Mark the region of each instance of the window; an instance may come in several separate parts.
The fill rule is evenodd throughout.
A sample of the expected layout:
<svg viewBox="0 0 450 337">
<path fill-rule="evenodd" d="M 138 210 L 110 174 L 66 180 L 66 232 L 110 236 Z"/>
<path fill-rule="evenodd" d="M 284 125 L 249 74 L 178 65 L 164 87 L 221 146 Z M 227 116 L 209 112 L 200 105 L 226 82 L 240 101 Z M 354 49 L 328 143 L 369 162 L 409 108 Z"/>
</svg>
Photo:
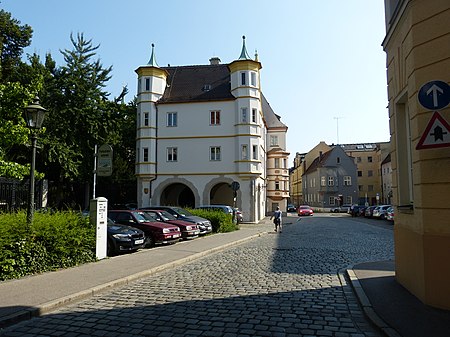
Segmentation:
<svg viewBox="0 0 450 337">
<path fill-rule="evenodd" d="M 144 162 L 148 162 L 149 160 L 148 161 L 149 157 L 149 149 L 147 148 L 143 148 L 143 160 Z"/>
<path fill-rule="evenodd" d="M 241 85 L 246 85 L 246 74 L 247 73 L 243 72 L 241 74 Z"/>
<path fill-rule="evenodd" d="M 408 93 L 404 95 L 395 106 L 396 113 L 395 115 L 397 128 L 396 131 L 396 137 L 397 149 L 396 153 L 397 157 L 397 171 L 396 169 L 397 178 L 398 200 L 399 206 L 407 206 L 412 205 L 414 200 L 413 195 L 412 152 L 413 150 L 411 136 L 411 132 L 409 108 L 407 104 L 406 105 Z"/>
<path fill-rule="evenodd" d="M 241 119 L 243 123 L 247 123 L 248 121 L 248 109 L 246 108 L 241 108 Z"/>
<path fill-rule="evenodd" d="M 358 185 L 358 191 L 361 191 L 359 192 L 363 191 L 363 185 Z"/>
<path fill-rule="evenodd" d="M 346 196 L 346 204 L 352 204 L 353 203 L 352 200 L 352 196 Z"/>
<path fill-rule="evenodd" d="M 257 145 L 253 145 L 252 148 L 252 158 L 255 160 L 259 159 L 258 158 Z"/>
<path fill-rule="evenodd" d="M 374 188 L 374 186 L 372 185 L 368 185 L 368 192 L 373 192 Z"/>
<path fill-rule="evenodd" d="M 275 168 L 278 168 L 276 169 L 280 168 L 280 158 L 276 158 L 274 159 L 275 163 Z"/>
<path fill-rule="evenodd" d="M 220 111 L 210 111 L 210 125 L 220 125 Z"/>
<path fill-rule="evenodd" d="M 278 146 L 278 136 L 270 136 L 270 145 L 271 147 Z"/>
<path fill-rule="evenodd" d="M 167 113 L 167 124 L 165 124 L 169 127 L 176 127 L 177 125 L 177 112 L 171 112 Z"/>
<path fill-rule="evenodd" d="M 210 160 L 213 161 L 220 161 L 221 159 L 221 148 L 216 146 L 214 147 L 210 147 Z"/>
<path fill-rule="evenodd" d="M 167 150 L 167 161 L 172 162 L 178 161 L 177 160 L 177 148 L 175 147 L 168 147 Z"/>
<path fill-rule="evenodd" d="M 287 168 L 287 159 L 283 159 L 283 168 Z"/>
<path fill-rule="evenodd" d="M 337 157 L 336 160 L 337 164 L 341 163 L 340 162 L 340 157 Z"/>
<path fill-rule="evenodd" d="M 373 161 L 373 160 L 372 156 L 370 156 L 367 158 L 369 163 L 372 163 Z"/>
<path fill-rule="evenodd" d="M 280 182 L 279 181 L 275 181 L 275 190 L 280 190 Z"/>
<path fill-rule="evenodd" d="M 328 178 L 328 186 L 334 186 L 334 177 L 330 176 Z"/>
<path fill-rule="evenodd" d="M 145 80 L 145 91 L 149 91 L 150 89 L 150 80 L 151 79 L 147 78 Z"/>
<path fill-rule="evenodd" d="M 363 175 L 362 176 L 362 171 L 357 171 L 357 173 L 358 177 L 362 177 Z"/>
<path fill-rule="evenodd" d="M 373 170 L 368 170 L 368 177 L 372 177 L 373 175 Z"/>
<path fill-rule="evenodd" d="M 321 176 L 321 186 L 326 186 L 326 177 L 325 176 Z"/>
<path fill-rule="evenodd" d="M 351 186 L 351 176 L 344 176 L 344 186 Z"/>
<path fill-rule="evenodd" d="M 249 73 L 251 74 L 251 84 L 252 86 L 256 86 L 256 73 L 254 72 Z"/>
<path fill-rule="evenodd" d="M 149 124 L 149 114 L 150 113 L 146 112 L 144 114 L 144 126 L 148 126 Z"/>
<path fill-rule="evenodd" d="M 357 163 L 360 163 L 362 161 L 361 157 L 357 157 L 356 159 Z"/>
<path fill-rule="evenodd" d="M 252 123 L 257 123 L 257 110 L 258 109 L 254 108 L 252 110 Z"/>
<path fill-rule="evenodd" d="M 243 160 L 247 160 L 248 158 L 248 146 L 245 144 L 241 146 L 241 157 Z"/>
<path fill-rule="evenodd" d="M 335 204 L 335 199 L 336 201 L 335 197 L 331 196 L 329 198 L 329 204 L 330 206 L 334 206 Z"/>
</svg>

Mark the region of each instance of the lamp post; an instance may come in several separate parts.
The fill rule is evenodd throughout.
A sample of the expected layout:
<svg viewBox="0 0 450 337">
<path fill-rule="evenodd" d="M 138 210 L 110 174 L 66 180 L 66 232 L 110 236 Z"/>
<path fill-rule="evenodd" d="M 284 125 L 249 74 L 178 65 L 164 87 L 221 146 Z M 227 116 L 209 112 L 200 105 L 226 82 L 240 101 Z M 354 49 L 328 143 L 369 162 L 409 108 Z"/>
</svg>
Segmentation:
<svg viewBox="0 0 450 337">
<path fill-rule="evenodd" d="M 42 107 L 39 103 L 39 98 L 36 96 L 33 103 L 24 108 L 25 118 L 27 125 L 31 132 L 30 139 L 31 137 L 32 149 L 30 176 L 29 199 L 27 214 L 27 224 L 31 225 L 33 221 L 34 209 L 35 173 L 36 144 L 37 140 L 37 133 L 39 129 L 41 129 L 42 125 L 45 115 L 46 109 Z"/>
</svg>

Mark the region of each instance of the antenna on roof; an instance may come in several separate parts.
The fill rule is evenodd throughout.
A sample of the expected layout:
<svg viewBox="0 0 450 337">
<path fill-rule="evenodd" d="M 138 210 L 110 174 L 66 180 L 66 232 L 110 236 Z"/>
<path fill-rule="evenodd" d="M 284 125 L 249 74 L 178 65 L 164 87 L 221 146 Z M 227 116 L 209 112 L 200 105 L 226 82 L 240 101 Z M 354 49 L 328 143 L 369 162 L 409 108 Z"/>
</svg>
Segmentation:
<svg viewBox="0 0 450 337">
<path fill-rule="evenodd" d="M 339 119 L 341 119 L 344 117 L 334 117 L 332 118 L 336 120 L 337 128 L 337 141 L 336 145 L 339 145 Z"/>
</svg>

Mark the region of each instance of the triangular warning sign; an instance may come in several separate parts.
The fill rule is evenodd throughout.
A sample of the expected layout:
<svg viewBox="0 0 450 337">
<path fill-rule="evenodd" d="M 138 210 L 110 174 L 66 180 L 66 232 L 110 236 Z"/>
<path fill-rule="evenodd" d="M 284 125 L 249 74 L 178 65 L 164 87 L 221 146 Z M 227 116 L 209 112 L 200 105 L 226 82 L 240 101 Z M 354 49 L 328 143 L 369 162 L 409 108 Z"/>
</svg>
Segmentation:
<svg viewBox="0 0 450 337">
<path fill-rule="evenodd" d="M 433 115 L 428 124 L 419 142 L 416 147 L 417 150 L 422 149 L 436 148 L 443 147 L 450 147 L 450 126 L 448 122 L 436 111 Z"/>
</svg>

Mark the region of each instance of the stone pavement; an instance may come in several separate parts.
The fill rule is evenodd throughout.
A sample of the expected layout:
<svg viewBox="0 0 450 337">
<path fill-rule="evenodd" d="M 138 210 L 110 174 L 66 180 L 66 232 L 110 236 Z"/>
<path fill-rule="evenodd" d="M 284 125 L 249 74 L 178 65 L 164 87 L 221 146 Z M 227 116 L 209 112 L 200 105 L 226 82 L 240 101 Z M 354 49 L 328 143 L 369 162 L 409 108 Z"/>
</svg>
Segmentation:
<svg viewBox="0 0 450 337">
<path fill-rule="evenodd" d="M 357 262 L 374 261 L 391 259 L 393 255 L 392 231 L 327 217 L 314 216 L 297 222 L 295 218 L 287 219 L 282 234 L 272 233 L 272 225 L 267 219 L 259 225 L 246 226 L 238 232 L 209 237 L 118 257 L 94 264 L 95 268 L 85 273 L 78 269 L 78 274 L 87 279 L 105 269 L 111 274 L 127 273 L 131 276 L 118 287 L 110 286 L 111 291 L 89 290 L 90 296 L 84 300 L 70 303 L 46 314 L 3 329 L 3 336 L 121 336 L 125 335 L 148 336 L 328 336 L 345 337 L 380 336 L 380 331 L 368 322 L 345 275 L 346 267 Z M 135 270 L 134 261 L 142 269 L 144 261 L 157 261 L 152 271 L 133 277 Z M 170 256 L 185 253 L 178 263 L 168 262 L 172 268 L 157 267 Z M 121 270 L 106 267 L 115 260 L 120 260 Z M 81 284 L 87 282 L 72 274 Z M 4 294 L 0 285 L 0 295 L 3 300 Z"/>
</svg>

